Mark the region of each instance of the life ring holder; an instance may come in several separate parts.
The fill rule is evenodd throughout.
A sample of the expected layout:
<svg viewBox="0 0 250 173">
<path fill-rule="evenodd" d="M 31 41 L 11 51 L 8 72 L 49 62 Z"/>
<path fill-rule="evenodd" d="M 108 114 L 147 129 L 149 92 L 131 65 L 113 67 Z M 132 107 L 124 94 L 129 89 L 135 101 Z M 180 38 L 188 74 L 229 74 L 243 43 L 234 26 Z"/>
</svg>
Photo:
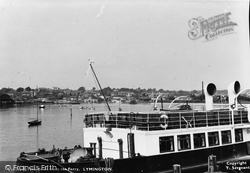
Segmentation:
<svg viewBox="0 0 250 173">
<path fill-rule="evenodd" d="M 168 126 L 168 116 L 164 114 L 162 114 L 159 119 L 160 122 L 162 118 L 163 120 L 164 118 L 164 124 L 161 123 L 160 126 L 161 128 L 166 129 Z"/>
</svg>

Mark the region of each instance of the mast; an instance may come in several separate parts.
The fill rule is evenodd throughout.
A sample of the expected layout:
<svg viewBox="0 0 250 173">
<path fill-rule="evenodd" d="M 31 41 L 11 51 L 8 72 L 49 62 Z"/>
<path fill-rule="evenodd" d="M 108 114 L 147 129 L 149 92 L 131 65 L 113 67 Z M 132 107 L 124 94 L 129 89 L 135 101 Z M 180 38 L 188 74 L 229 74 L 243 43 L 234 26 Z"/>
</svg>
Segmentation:
<svg viewBox="0 0 250 173">
<path fill-rule="evenodd" d="M 202 80 L 202 98 L 201 96 L 203 102 L 204 99 L 204 85 Z"/>
<path fill-rule="evenodd" d="M 38 119 L 38 85 L 37 87 L 37 95 L 36 93 L 37 99 L 37 105 L 36 103 L 37 107 L 37 121 Z"/>
<path fill-rule="evenodd" d="M 91 69 L 92 70 L 101 91 L 102 96 L 103 95 L 105 102 L 107 104 L 107 106 L 110 112 L 111 112 L 111 110 L 109 105 L 104 94 L 101 86 L 93 68 L 92 66 L 92 62 L 90 61 L 90 67 L 91 67 Z M 112 114 L 112 113 L 111 114 Z"/>
</svg>

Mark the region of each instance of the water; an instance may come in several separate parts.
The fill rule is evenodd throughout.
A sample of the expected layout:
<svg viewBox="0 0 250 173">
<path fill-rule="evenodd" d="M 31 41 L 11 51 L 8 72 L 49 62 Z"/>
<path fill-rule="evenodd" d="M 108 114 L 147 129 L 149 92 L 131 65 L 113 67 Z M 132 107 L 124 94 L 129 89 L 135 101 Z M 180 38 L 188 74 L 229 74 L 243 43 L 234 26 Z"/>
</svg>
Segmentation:
<svg viewBox="0 0 250 173">
<path fill-rule="evenodd" d="M 82 130 L 84 126 L 83 122 L 84 114 L 92 111 L 87 109 L 79 109 L 78 106 L 90 107 L 94 107 L 96 111 L 107 111 L 107 107 L 103 104 L 86 104 L 84 105 L 72 105 L 72 117 L 71 114 L 70 106 L 62 107 L 58 105 L 46 105 L 45 109 L 39 109 L 39 116 L 42 120 L 42 124 L 38 126 L 29 127 L 27 121 L 28 123 L 29 118 L 34 118 L 37 114 L 37 109 L 35 105 L 28 106 L 22 107 L 17 107 L 5 109 L 0 109 L 0 161 L 15 161 L 20 152 L 36 151 L 39 148 L 52 149 L 53 145 L 57 148 L 63 148 L 65 147 L 72 148 L 76 145 L 82 145 L 83 143 Z M 138 104 L 134 105 L 126 104 L 121 104 L 122 111 L 137 111 L 135 112 L 151 111 L 154 104 Z M 114 104 L 110 104 L 111 110 L 117 111 L 119 107 L 118 103 Z M 163 108 L 168 108 L 169 104 L 165 104 Z"/>
<path fill-rule="evenodd" d="M 24 151 L 26 152 L 31 151 L 35 151 L 39 148 L 52 149 L 53 145 L 57 148 L 63 148 L 67 146 L 68 148 L 72 148 L 76 145 L 82 145 L 83 142 L 82 131 L 84 124 L 83 125 L 84 114 L 87 112 L 91 112 L 91 110 L 83 109 L 78 109 L 79 106 L 83 106 L 94 107 L 96 111 L 107 111 L 107 107 L 103 104 L 88 104 L 84 105 L 72 105 L 72 117 L 71 114 L 70 106 L 62 107 L 58 105 L 46 105 L 45 109 L 39 109 L 39 116 L 42 120 L 42 125 L 29 127 L 27 121 L 28 123 L 29 118 L 35 118 L 37 114 L 37 109 L 34 105 L 22 107 L 17 107 L 5 109 L 0 109 L 0 161 L 15 161 L 20 152 Z M 120 105 L 124 111 L 148 111 L 152 108 L 152 104 L 139 104 L 135 105 L 125 104 Z M 118 110 L 119 106 L 118 104 L 111 104 L 110 106 L 112 110 Z"/>
</svg>

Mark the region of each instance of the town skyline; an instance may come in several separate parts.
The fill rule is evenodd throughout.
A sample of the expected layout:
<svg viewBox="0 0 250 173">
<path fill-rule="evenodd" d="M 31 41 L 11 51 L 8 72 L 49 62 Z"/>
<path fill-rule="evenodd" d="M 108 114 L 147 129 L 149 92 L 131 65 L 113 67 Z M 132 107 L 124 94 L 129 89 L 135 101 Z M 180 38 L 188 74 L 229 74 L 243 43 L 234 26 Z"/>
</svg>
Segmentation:
<svg viewBox="0 0 250 173">
<path fill-rule="evenodd" d="M 62 88 L 54 86 L 55 87 L 50 87 L 38 86 L 34 88 L 33 88 L 29 86 L 23 87 L 24 86 L 20 86 L 16 88 L 8 87 L 0 87 L 0 90 L 5 89 L 19 90 L 20 89 L 26 90 L 26 88 L 30 88 L 32 90 L 43 89 L 64 90 L 80 90 L 80 88 L 84 88 L 86 90 L 96 90 L 100 91 L 100 88 L 96 86 L 93 86 L 89 88 L 83 87 L 85 86 L 80 86 L 75 89 L 73 88 Z M 124 87 L 117 87 L 105 86 L 107 87 L 102 87 L 102 89 L 106 89 L 109 88 L 113 90 L 118 89 L 122 89 L 139 90 L 151 90 L 158 91 L 162 90 L 167 91 L 202 91 L 202 87 L 199 89 L 184 90 L 182 89 L 177 90 L 164 88 L 148 88 L 136 87 L 132 88 Z M 225 89 L 218 89 L 221 90 L 227 90 L 227 88 L 223 88 Z M 205 85 L 204 87 L 206 87 Z"/>
</svg>

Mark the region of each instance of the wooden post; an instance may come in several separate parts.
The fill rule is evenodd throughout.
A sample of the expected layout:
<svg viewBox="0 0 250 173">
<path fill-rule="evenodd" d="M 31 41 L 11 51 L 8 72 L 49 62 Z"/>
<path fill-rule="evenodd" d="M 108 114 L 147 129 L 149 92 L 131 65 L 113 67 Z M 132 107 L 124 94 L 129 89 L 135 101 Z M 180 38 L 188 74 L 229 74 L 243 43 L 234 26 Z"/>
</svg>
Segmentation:
<svg viewBox="0 0 250 173">
<path fill-rule="evenodd" d="M 177 164 L 174 164 L 173 167 L 173 173 L 181 173 L 181 165 Z"/>
<path fill-rule="evenodd" d="M 216 157 L 215 155 L 210 155 L 208 158 L 208 173 L 212 173 L 217 172 Z"/>
<path fill-rule="evenodd" d="M 70 115 L 72 116 L 72 105 L 70 105 L 70 112 L 71 114 Z"/>
<path fill-rule="evenodd" d="M 128 133 L 127 136 L 128 150 L 128 157 L 131 158 L 135 157 L 135 146 L 134 137 L 134 133 Z"/>
<path fill-rule="evenodd" d="M 123 141 L 120 137 L 120 139 L 118 139 L 119 147 L 119 156 L 121 160 L 123 157 Z"/>
<path fill-rule="evenodd" d="M 99 145 L 99 158 L 102 159 L 102 138 L 100 137 L 97 138 Z"/>
</svg>

